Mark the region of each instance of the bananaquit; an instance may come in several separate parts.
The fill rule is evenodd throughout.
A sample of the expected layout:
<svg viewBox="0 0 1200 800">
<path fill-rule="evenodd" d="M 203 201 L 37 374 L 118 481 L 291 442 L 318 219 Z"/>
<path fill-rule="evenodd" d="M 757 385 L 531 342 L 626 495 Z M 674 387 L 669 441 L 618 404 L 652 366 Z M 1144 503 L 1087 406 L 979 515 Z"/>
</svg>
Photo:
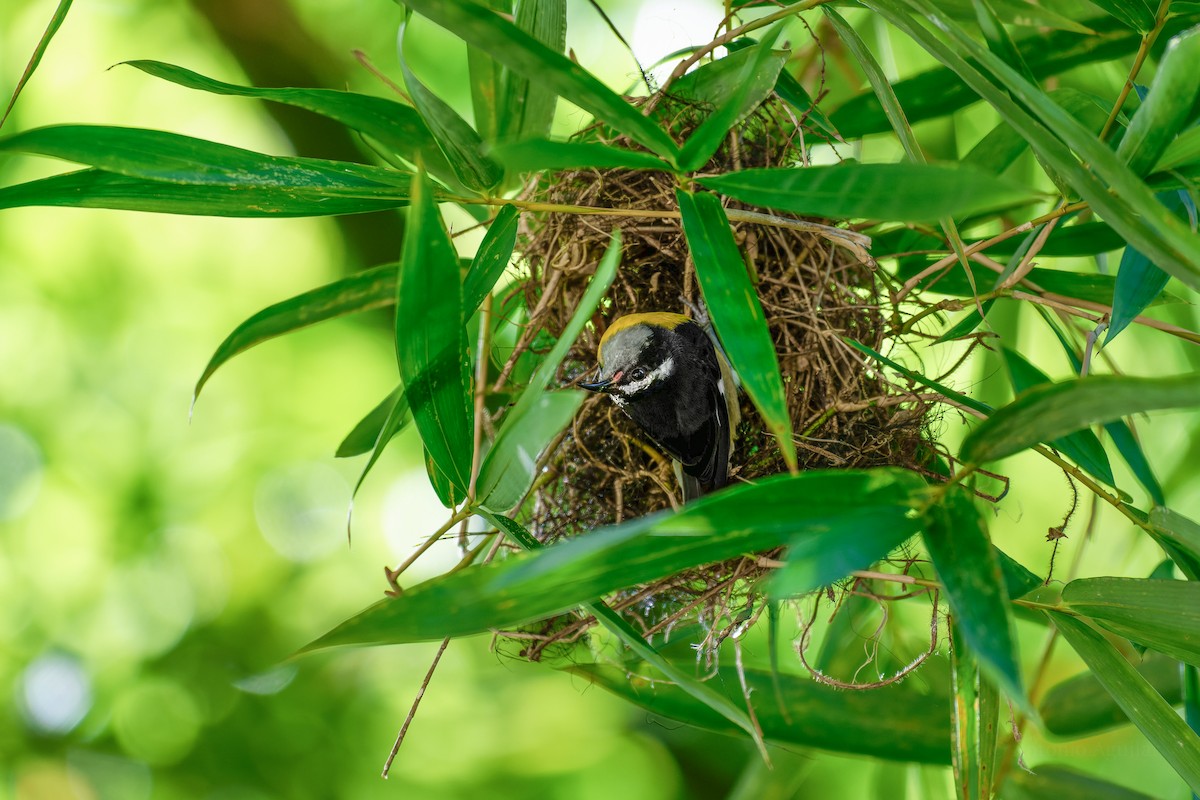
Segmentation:
<svg viewBox="0 0 1200 800">
<path fill-rule="evenodd" d="M 658 448 L 674 459 L 685 502 L 725 486 L 729 478 L 729 462 L 734 430 L 740 417 L 736 388 L 729 365 L 701 325 L 681 314 L 659 312 L 624 315 L 613 322 L 605 332 L 599 346 L 599 371 L 593 381 L 579 384 L 582 388 L 607 394 L 641 429 Z"/>
</svg>

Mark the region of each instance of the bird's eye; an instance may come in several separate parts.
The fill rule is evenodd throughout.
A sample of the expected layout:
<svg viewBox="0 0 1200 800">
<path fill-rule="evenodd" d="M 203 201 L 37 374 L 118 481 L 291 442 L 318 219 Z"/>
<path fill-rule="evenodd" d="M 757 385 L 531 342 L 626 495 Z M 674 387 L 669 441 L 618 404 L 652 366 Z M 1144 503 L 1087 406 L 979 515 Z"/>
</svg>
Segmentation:
<svg viewBox="0 0 1200 800">
<path fill-rule="evenodd" d="M 646 374 L 645 370 L 639 367 L 632 370 L 631 371 L 629 376 L 631 380 L 635 381 L 639 381 L 645 378 Z"/>
</svg>

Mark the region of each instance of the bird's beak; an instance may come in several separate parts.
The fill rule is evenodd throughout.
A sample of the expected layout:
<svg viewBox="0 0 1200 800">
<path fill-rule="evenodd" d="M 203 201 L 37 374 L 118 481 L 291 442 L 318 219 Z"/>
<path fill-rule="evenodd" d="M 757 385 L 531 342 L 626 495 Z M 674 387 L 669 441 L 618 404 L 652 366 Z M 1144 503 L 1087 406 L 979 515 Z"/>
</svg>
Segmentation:
<svg viewBox="0 0 1200 800">
<path fill-rule="evenodd" d="M 603 370 L 598 370 L 595 379 L 590 382 L 582 382 L 577 385 L 586 390 L 597 392 L 606 392 L 608 387 L 612 384 L 620 377 L 621 373 L 619 372 L 614 375 L 607 378 L 603 378 Z"/>
</svg>

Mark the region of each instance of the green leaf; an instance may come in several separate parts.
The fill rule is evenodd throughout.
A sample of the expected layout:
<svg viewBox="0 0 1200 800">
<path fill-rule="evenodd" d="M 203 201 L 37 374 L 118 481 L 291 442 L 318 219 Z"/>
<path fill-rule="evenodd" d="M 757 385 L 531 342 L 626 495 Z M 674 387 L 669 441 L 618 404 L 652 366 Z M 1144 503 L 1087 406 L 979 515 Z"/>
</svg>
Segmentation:
<svg viewBox="0 0 1200 800">
<path fill-rule="evenodd" d="M 473 421 L 472 384 L 463 318 L 462 293 L 458 260 L 431 193 L 429 182 L 421 174 L 416 184 L 397 282 L 395 342 L 401 377 L 418 431 L 434 465 L 464 496 L 469 485 L 473 450 Z"/>
<path fill-rule="evenodd" d="M 946 492 L 941 502 L 929 509 L 923 539 L 943 587 L 958 629 L 987 676 L 994 680 L 1015 704 L 1032 717 L 1036 714 L 1022 688 L 1016 642 L 1007 593 L 999 563 L 989 539 L 984 518 L 975 506 L 972 496 L 964 490 L 955 487 Z"/>
<path fill-rule="evenodd" d="M 540 393 L 534 403 L 519 417 L 505 418 L 505 422 L 481 466 L 476 495 L 481 506 L 496 512 L 504 512 L 518 504 L 528 490 L 534 476 L 538 456 L 571 420 L 585 396 L 580 390 L 563 390 L 558 392 Z"/>
<path fill-rule="evenodd" d="M 1106 577 L 1071 581 L 1063 590 L 1062 598 L 1067 607 L 1093 620 L 1114 633 L 1193 665 L 1200 665 L 1200 582 L 1170 580 Z"/>
<path fill-rule="evenodd" d="M 990 50 L 1032 82 L 1037 80 L 1026 63 L 1015 43 L 1006 29 L 989 0 L 972 0 L 976 14 L 976 20 Z"/>
<path fill-rule="evenodd" d="M 980 303 L 984 315 L 980 314 L 979 307 L 970 308 L 956 324 L 938 337 L 933 343 L 938 344 L 958 339 L 970 335 L 982 323 L 995 302 L 995 297 Z"/>
<path fill-rule="evenodd" d="M 1153 529 L 1155 538 L 1184 574 L 1192 581 L 1200 581 L 1200 525 L 1188 518 L 1167 508 L 1159 506 L 1150 512 L 1148 519 Z"/>
<path fill-rule="evenodd" d="M 1059 683 L 1049 689 L 1039 704 L 1039 710 L 1047 731 L 1059 737 L 1076 738 L 1089 736 L 1130 722 L 1129 717 L 1104 689 L 1094 672 L 1087 671 Z M 1173 659 L 1151 654 L 1135 667 L 1140 676 L 1171 705 L 1178 705 L 1182 698 L 1179 676 L 1180 664 Z"/>
<path fill-rule="evenodd" d="M 342 187 L 335 193 L 328 188 L 279 187 L 265 184 L 232 186 L 166 183 L 97 170 L 83 170 L 0 188 L 0 209 L 29 206 L 54 206 L 113 209 L 223 217 L 284 217 L 341 215 L 386 210 L 408 205 L 408 191 L 391 189 L 380 191 L 361 190 L 356 187 Z"/>
<path fill-rule="evenodd" d="M 402 403 L 406 412 L 397 432 L 411 419 L 402 386 L 398 386 L 365 416 L 356 425 L 343 440 L 335 453 L 336 458 L 345 458 L 357 456 L 372 451 L 380 438 L 380 433 L 384 430 L 393 414 L 393 409 Z"/>
<path fill-rule="evenodd" d="M 452 174 L 449 165 L 425 123 L 412 107 L 385 98 L 346 91 L 315 88 L 274 88 L 241 86 L 212 79 L 181 67 L 153 60 L 135 60 L 122 63 L 157 77 L 185 87 L 220 95 L 249 97 L 301 108 L 337 121 L 373 139 L 382 146 L 413 163 L 420 159 L 431 172 L 440 175 Z"/>
<path fill-rule="evenodd" d="M 867 355 L 903 375 L 907 378 L 927 387 L 947 398 L 957 403 L 985 414 L 992 413 L 992 407 L 974 398 L 964 395 L 907 368 L 879 353 L 866 345 L 848 338 L 843 337 L 843 341 L 859 351 Z"/>
<path fill-rule="evenodd" d="M 500 130 L 499 122 L 501 99 L 504 95 L 503 70 L 488 54 L 476 48 L 467 48 L 468 60 L 468 72 L 470 84 L 475 125 L 482 139 L 488 142 L 494 141 L 498 137 Z M 512 0 L 483 0 L 483 3 L 493 10 L 511 16 L 512 12 Z"/>
<path fill-rule="evenodd" d="M 218 347 L 195 386 L 193 397 L 193 404 L 206 383 L 216 370 L 236 355 L 264 341 L 339 316 L 371 310 L 391 305 L 395 302 L 395 292 L 397 264 L 388 264 L 358 273 L 265 308 L 238 325 Z"/>
<path fill-rule="evenodd" d="M 1103 62 L 1136 53 L 1142 38 L 1108 17 L 1081 20 L 1093 33 L 1057 29 L 1049 33 L 1035 31 L 1015 41 L 1021 56 L 1038 80 L 1060 74 L 1082 65 Z M 893 84 L 893 89 L 911 124 L 948 115 L 980 100 L 980 96 L 950 69 L 943 67 L 928 70 Z M 845 138 L 851 139 L 890 130 L 890 124 L 874 92 L 868 91 L 846 102 L 829 116 Z M 1169 35 L 1182 29 L 1183 21 L 1170 21 L 1166 30 Z"/>
<path fill-rule="evenodd" d="M 1115 480 L 1107 454 L 1095 433 L 1085 428 L 1047 442 L 1077 463 L 1086 471 L 1111 486 L 1115 486 Z M 1015 395 L 1032 388 L 1053 383 L 1048 376 L 1018 353 L 1007 348 L 1002 348 L 1001 352 L 1011 379 Z"/>
<path fill-rule="evenodd" d="M 1200 376 L 1184 375 L 1166 378 L 1140 378 L 1120 376 L 1092 376 L 1035 387 L 1019 394 L 1013 402 L 999 409 L 977 427 L 964 441 L 961 452 L 964 462 L 980 464 L 1006 457 L 1044 441 L 1050 441 L 1093 424 L 1110 422 L 1130 415 L 1152 410 L 1200 405 Z"/>
<path fill-rule="evenodd" d="M 826 115 L 796 78 L 784 68 L 779 73 L 774 89 L 778 96 L 800 113 L 800 124 L 805 123 L 839 141 L 844 141 Z M 671 94 L 681 96 L 687 96 L 686 82 L 709 67 L 725 63 L 729 59 L 722 59 L 686 74 L 671 86 Z M 726 48 L 731 52 L 744 50 L 755 46 L 757 42 L 749 37 L 745 37 L 726 44 Z"/>
<path fill-rule="evenodd" d="M 0 140 L 0 151 L 34 153 L 89 165 L 130 177 L 180 184 L 276 190 L 281 194 L 293 189 L 314 190 L 331 193 L 360 192 L 365 196 L 408 197 L 411 175 L 393 170 L 351 163 L 308 158 L 274 156 L 163 131 L 92 125 L 62 125 L 33 129 Z"/>
<path fill-rule="evenodd" d="M 497 14 L 483 9 L 473 0 L 406 0 L 406 5 L 457 35 L 471 47 L 486 52 L 513 72 L 535 81 L 665 158 L 672 159 L 677 152 L 677 147 L 667 134 L 639 111 L 581 67 L 562 55 L 551 50 Z"/>
<path fill-rule="evenodd" d="M 938 60 L 949 66 L 1031 143 L 1039 158 L 1060 175 L 1084 200 L 1132 245 L 1138 248 L 1165 270 L 1195 287 L 1200 287 L 1200 239 L 1155 199 L 1153 191 L 1124 164 L 1106 144 L 1041 91 L 980 45 L 970 35 L 926 0 L 866 0 L 867 5 L 906 33 Z M 902 4 L 916 9 L 936 27 L 954 40 L 955 45 L 980 64 L 978 69 L 901 8 Z"/>
<path fill-rule="evenodd" d="M 543 392 L 554 378 L 561 362 L 573 345 L 615 277 L 621 253 L 620 230 L 615 228 L 610 243 L 570 320 L 555 344 L 538 365 L 521 395 L 505 415 L 494 444 L 481 465 L 477 494 L 483 507 L 494 512 L 504 511 L 517 504 L 524 495 L 533 479 L 534 459 L 571 418 L 583 397 L 575 392 L 554 392 L 550 401 Z"/>
<path fill-rule="evenodd" d="M 736 126 L 770 95 L 788 55 L 786 51 L 777 52 L 771 48 L 781 29 L 777 26 L 752 48 L 731 54 L 719 62 L 734 61 L 733 67 L 727 75 L 727 80 L 732 82 L 732 89 L 724 99 L 718 101 L 715 108 L 688 138 L 679 152 L 678 161 L 681 170 L 689 172 L 701 169 L 713 156 L 732 128 Z"/>
<path fill-rule="evenodd" d="M 1030 190 L 1001 178 L 974 170 L 947 165 L 845 163 L 831 166 L 749 169 L 698 179 L 698 183 L 726 195 L 758 206 L 834 219 L 874 219 L 894 221 L 929 221 L 952 215 L 960 217 L 1025 203 L 1034 197 Z"/>
<path fill-rule="evenodd" d="M 403 387 L 398 387 L 371 415 L 375 415 L 386 406 L 386 414 L 381 423 L 375 430 L 375 435 L 369 447 L 370 456 L 361 471 L 351 494 L 352 503 L 365 480 L 390 442 L 412 419 L 411 410 L 406 396 L 403 392 Z M 355 430 L 352 435 L 369 422 L 370 414 Z M 369 433 L 369 428 L 362 433 L 364 440 Z M 348 514 L 347 523 L 348 534 L 351 520 Z M 430 463 L 427 450 L 425 462 Z M 442 497 L 442 490 L 437 493 Z"/>
<path fill-rule="evenodd" d="M 694 194 L 677 189 L 676 196 L 682 215 L 683 227 L 705 301 L 714 327 L 734 369 L 741 379 L 743 387 L 761 414 L 768 428 L 776 437 L 786 462 L 795 470 L 796 456 L 786 395 L 777 356 L 760 302 L 734 238 L 719 198 L 710 194 Z"/>
<path fill-rule="evenodd" d="M 740 672 L 732 666 L 719 668 L 710 683 L 733 702 L 742 702 L 741 682 L 743 675 L 763 734 L 769 741 L 897 761 L 942 764 L 949 762 L 949 715 L 945 698 L 914 692 L 908 684 L 894 685 L 867 692 L 842 692 L 818 684 L 807 677 L 749 669 Z M 606 665 L 583 664 L 568 670 L 658 715 L 701 728 L 727 733 L 734 732 L 729 724 L 667 682 L 652 680 L 649 676 Z M 776 702 L 774 682 L 778 682 L 781 702 Z M 694 671 L 694 665 L 680 665 L 680 669 Z"/>
<path fill-rule="evenodd" d="M 547 135 L 553 118 L 558 95 L 539 78 L 531 79 L 509 71 L 506 76 L 504 101 L 501 107 L 500 120 L 505 138 L 524 138 Z M 514 23 L 519 30 L 523 31 L 558 56 L 564 52 L 567 20 L 565 0 L 525 0 L 517 3 Z"/>
<path fill-rule="evenodd" d="M 785 566 L 775 571 L 769 580 L 768 591 L 771 599 L 781 599 L 813 591 L 843 578 L 854 570 L 864 569 L 884 557 L 918 531 L 921 522 L 905 504 L 883 504 L 875 506 L 864 506 L 855 513 L 843 515 L 829 521 L 823 529 L 811 531 L 790 540 Z"/>
<path fill-rule="evenodd" d="M 1132 118 L 1117 148 L 1117 156 L 1123 159 L 1135 175 L 1146 176 L 1160 159 L 1173 139 L 1188 125 L 1194 104 L 1200 93 L 1200 71 L 1195 67 L 1200 61 L 1200 26 L 1172 38 L 1161 57 L 1148 93 Z M 1132 8 L 1138 6 L 1138 1 L 1121 3 Z"/>
<path fill-rule="evenodd" d="M 72 4 L 73 0 L 61 0 L 45 29 L 29 60 L 23 73 L 16 85 L 8 103 L 0 117 L 0 128 L 4 124 L 16 103 L 23 89 L 38 67 L 50 43 L 63 23 Z"/>
<path fill-rule="evenodd" d="M 1019 769 L 1012 771 L 1004 785 L 1004 800 L 1156 800 L 1151 796 L 1092 776 L 1070 767 L 1051 764 L 1040 764 L 1032 771 Z M 1136 775 L 1129 778 L 1136 780 Z"/>
<path fill-rule="evenodd" d="M 823 530 L 834 518 L 857 514 L 863 506 L 912 503 L 926 484 L 917 474 L 890 467 L 871 470 L 808 471 L 796 476 L 782 475 L 701 498 L 677 513 L 661 512 L 551 545 L 534 553 L 441 576 L 406 590 L 400 597 L 381 601 L 343 623 L 305 649 L 352 644 L 379 644 L 437 640 L 518 626 L 565 611 L 619 589 L 651 581 L 687 568 L 777 547 L 806 532 Z"/>
<path fill-rule="evenodd" d="M 401 28 L 397 49 L 405 83 L 413 102 L 460 181 L 471 190 L 482 194 L 499 184 L 503 178 L 503 169 L 486 155 L 483 140 L 457 113 L 454 109 L 425 86 L 411 70 L 404 55 L 404 45 L 407 38 L 407 23 Z"/>
<path fill-rule="evenodd" d="M 1000 567 L 1007 595 L 1014 599 L 1022 597 L 1042 585 L 1044 580 L 998 548 L 994 548 Z"/>
<path fill-rule="evenodd" d="M 463 317 L 469 317 L 478 308 L 485 297 L 490 293 L 508 265 L 515 247 L 517 226 L 519 221 L 520 212 L 514 205 L 503 205 L 489 226 L 488 230 L 478 248 L 462 284 L 463 306 Z"/>
<path fill-rule="evenodd" d="M 1157 267 L 1148 257 L 1131 245 L 1124 250 L 1118 270 L 1112 305 L 1112 312 L 1105 341 L 1106 345 L 1135 320 L 1142 311 L 1161 295 L 1169 279 L 1167 273 Z M 1183 189 L 1160 193 L 1159 198 L 1168 209 L 1175 211 L 1182 206 Z"/>
<path fill-rule="evenodd" d="M 958 625 L 951 625 L 951 667 L 953 730 L 953 769 L 959 797 L 969 800 L 987 800 L 992 797 L 992 787 L 995 764 L 997 731 L 999 719 L 999 695 L 994 683 L 981 674 L 977 662 Z"/>
<path fill-rule="evenodd" d="M 1200 127 L 1192 127 L 1182 133 L 1169 144 L 1152 172 L 1163 172 L 1194 164 L 1200 163 Z"/>
<path fill-rule="evenodd" d="M 761 754 L 765 754 L 765 746 L 758 728 L 741 705 L 695 677 L 693 671 L 680 668 L 665 658 L 646 641 L 631 624 L 600 600 L 583 606 L 595 616 L 599 623 L 610 631 L 648 664 L 658 669 L 674 686 L 747 734 L 757 745 Z M 543 546 L 529 531 L 512 519 L 484 510 L 484 516 L 524 549 L 534 551 L 542 550 Z"/>
<path fill-rule="evenodd" d="M 1145 34 L 1155 27 L 1155 16 L 1153 10 L 1141 0 L 1091 0 L 1094 4 L 1104 10 L 1125 25 L 1140 33 Z"/>
<path fill-rule="evenodd" d="M 671 170 L 671 166 L 652 154 L 620 148 L 596 142 L 574 141 L 558 141 L 546 139 L 534 139 L 495 145 L 489 151 L 510 170 L 517 173 L 586 168 L 607 169 L 617 168 L 632 169 Z"/>
<path fill-rule="evenodd" d="M 1200 792 L 1200 739 L 1135 669 L 1101 636 L 1082 621 L 1062 612 L 1046 611 L 1063 636 L 1089 667 L 1106 690 L 1156 749 L 1195 792 Z"/>
</svg>

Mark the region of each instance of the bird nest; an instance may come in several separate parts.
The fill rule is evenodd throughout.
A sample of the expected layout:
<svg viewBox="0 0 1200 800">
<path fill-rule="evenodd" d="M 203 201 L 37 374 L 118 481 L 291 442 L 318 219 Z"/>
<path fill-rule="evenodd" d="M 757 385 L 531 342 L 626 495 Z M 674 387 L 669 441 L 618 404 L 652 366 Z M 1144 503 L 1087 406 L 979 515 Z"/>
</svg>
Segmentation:
<svg viewBox="0 0 1200 800">
<path fill-rule="evenodd" d="M 838 221 L 768 217 L 731 201 L 727 206 L 736 239 L 761 302 L 780 363 L 801 470 L 895 465 L 924 470 L 929 457 L 928 402 L 909 388 L 891 383 L 842 337 L 888 351 L 892 313 L 884 276 L 850 230 Z M 530 317 L 509 365 L 525 350 L 556 339 L 572 317 L 615 228 L 623 233 L 621 264 L 611 289 L 559 370 L 561 383 L 568 386 L 594 371 L 600 338 L 612 321 L 625 314 L 654 311 L 703 313 L 702 299 L 677 212 L 674 177 L 668 173 L 614 169 L 581 169 L 556 172 L 526 189 L 526 198 L 550 205 L 621 209 L 614 215 L 557 212 L 524 214 L 518 246 L 530 272 L 522 287 Z M 525 509 L 532 532 L 548 542 L 679 505 L 681 498 L 670 463 L 607 397 L 590 395 L 559 443 L 552 447 L 538 486 Z M 778 564 L 779 551 L 698 567 L 608 599 L 648 635 L 699 621 L 709 650 L 748 620 L 763 573 Z M 709 173 L 807 163 L 801 137 L 808 136 L 781 103 L 771 99 L 732 132 L 704 171 Z M 731 455 L 731 484 L 787 470 L 776 440 L 743 392 L 735 447 Z M 595 620 L 578 614 L 516 633 L 522 657 L 538 659 L 548 647 L 582 637 Z M 704 110 L 659 97 L 656 112 L 679 139 L 685 138 Z M 630 148 L 630 142 L 596 127 L 584 136 Z"/>
</svg>

